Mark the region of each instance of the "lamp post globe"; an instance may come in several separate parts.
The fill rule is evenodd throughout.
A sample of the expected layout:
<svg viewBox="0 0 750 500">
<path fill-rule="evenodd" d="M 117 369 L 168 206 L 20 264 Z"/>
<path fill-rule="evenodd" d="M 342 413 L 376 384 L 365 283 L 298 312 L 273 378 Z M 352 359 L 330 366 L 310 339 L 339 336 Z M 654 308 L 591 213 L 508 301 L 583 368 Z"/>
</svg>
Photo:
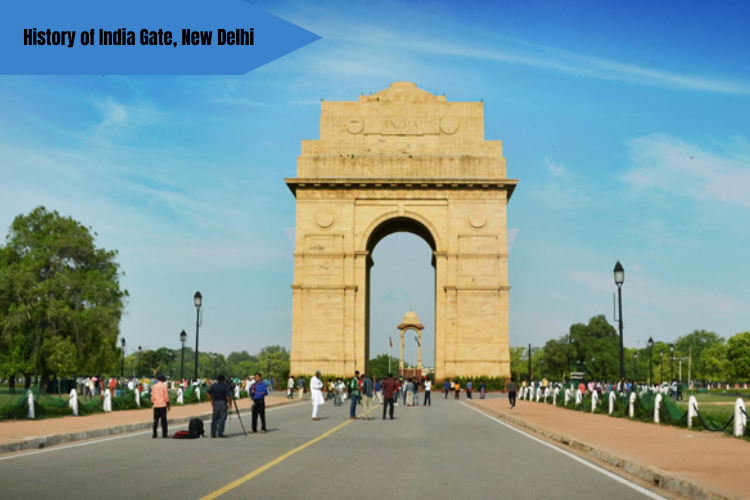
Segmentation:
<svg viewBox="0 0 750 500">
<path fill-rule="evenodd" d="M 622 265 L 618 260 L 613 270 L 615 283 L 618 288 L 618 295 L 619 315 L 618 322 L 619 326 L 620 356 L 619 354 L 620 381 L 623 382 L 625 377 L 623 335 L 622 300 L 621 291 L 624 281 L 624 269 Z"/>
<path fill-rule="evenodd" d="M 661 361 L 660 363 L 661 379 L 661 383 L 663 383 L 664 375 L 663 371 L 664 372 L 663 360 L 664 352 L 662 348 L 660 351 L 660 357 Z"/>
<path fill-rule="evenodd" d="M 199 338 L 200 316 L 200 310 L 202 306 L 202 295 L 198 290 L 194 295 L 194 304 L 196 308 L 196 338 L 195 359 L 194 376 L 194 380 L 198 380 L 198 370 L 199 364 L 198 360 L 199 350 Z"/>
<path fill-rule="evenodd" d="M 673 343 L 670 343 L 669 347 L 671 363 L 670 366 L 670 384 L 674 379 L 673 375 L 674 361 L 674 350 L 675 348 Z"/>
</svg>

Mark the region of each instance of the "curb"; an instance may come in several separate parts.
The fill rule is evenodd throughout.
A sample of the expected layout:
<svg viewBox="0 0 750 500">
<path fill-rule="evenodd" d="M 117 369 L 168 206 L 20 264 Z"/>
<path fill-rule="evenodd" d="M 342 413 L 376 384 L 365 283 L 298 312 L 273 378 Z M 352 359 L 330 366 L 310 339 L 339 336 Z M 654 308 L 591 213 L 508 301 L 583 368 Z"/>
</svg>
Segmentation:
<svg viewBox="0 0 750 500">
<path fill-rule="evenodd" d="M 133 432 L 152 429 L 154 422 L 146 421 L 112 427 L 72 433 L 48 435 L 0 445 L 0 455 L 31 449 L 40 449 L 78 441 L 117 435 Z M 180 426 L 186 424 L 193 418 L 198 418 L 202 420 L 210 420 L 213 412 L 208 412 L 187 417 L 173 418 L 168 419 L 169 426 Z M 299 399 L 298 400 L 282 401 L 266 407 L 269 409 L 299 403 Z M 250 408 L 240 409 L 240 415 L 250 414 Z"/>
<path fill-rule="evenodd" d="M 549 429 L 535 425 L 518 417 L 514 417 L 502 412 L 485 407 L 471 401 L 469 402 L 473 407 L 482 412 L 505 421 L 518 427 L 528 430 L 585 454 L 597 460 L 603 462 L 654 485 L 658 489 L 662 489 L 696 500 L 742 500 L 738 497 L 730 496 L 650 466 L 631 460 L 620 457 L 608 451 L 603 450 L 586 443 L 554 432 Z"/>
</svg>

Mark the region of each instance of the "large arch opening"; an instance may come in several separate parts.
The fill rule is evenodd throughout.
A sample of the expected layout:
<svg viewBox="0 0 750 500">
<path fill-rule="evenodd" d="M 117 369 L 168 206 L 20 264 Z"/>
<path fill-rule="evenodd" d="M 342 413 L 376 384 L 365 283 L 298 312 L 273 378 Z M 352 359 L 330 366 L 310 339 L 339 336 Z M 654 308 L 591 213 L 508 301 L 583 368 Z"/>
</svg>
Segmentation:
<svg viewBox="0 0 750 500">
<path fill-rule="evenodd" d="M 371 234 L 367 242 L 368 258 L 366 280 L 366 344 L 367 370 L 379 378 L 387 375 L 384 364 L 370 367 L 370 360 L 389 353 L 390 338 L 393 342 L 391 368 L 394 375 L 398 372 L 400 349 L 400 333 L 397 327 L 402 321 L 405 313 L 411 310 L 418 314 L 421 322 L 425 327 L 421 338 L 422 364 L 427 370 L 435 368 L 435 330 L 436 278 L 434 254 L 436 243 L 429 229 L 418 221 L 405 217 L 399 217 L 383 222 Z M 415 366 L 417 359 L 417 343 L 414 332 L 410 330 L 405 335 L 404 357 L 409 366 Z"/>
</svg>

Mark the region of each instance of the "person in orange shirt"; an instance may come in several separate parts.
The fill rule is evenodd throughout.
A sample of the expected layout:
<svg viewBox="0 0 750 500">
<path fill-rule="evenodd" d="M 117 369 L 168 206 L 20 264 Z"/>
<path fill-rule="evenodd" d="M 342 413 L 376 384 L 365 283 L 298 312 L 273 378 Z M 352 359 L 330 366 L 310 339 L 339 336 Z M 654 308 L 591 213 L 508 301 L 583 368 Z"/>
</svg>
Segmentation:
<svg viewBox="0 0 750 500">
<path fill-rule="evenodd" d="M 158 382 L 152 388 L 151 395 L 151 399 L 153 406 L 153 415 L 154 419 L 152 439 L 156 439 L 159 420 L 161 420 L 162 434 L 162 438 L 166 439 L 169 438 L 168 434 L 167 413 L 170 409 L 168 389 L 165 383 L 166 378 L 162 373 L 157 376 Z"/>
</svg>

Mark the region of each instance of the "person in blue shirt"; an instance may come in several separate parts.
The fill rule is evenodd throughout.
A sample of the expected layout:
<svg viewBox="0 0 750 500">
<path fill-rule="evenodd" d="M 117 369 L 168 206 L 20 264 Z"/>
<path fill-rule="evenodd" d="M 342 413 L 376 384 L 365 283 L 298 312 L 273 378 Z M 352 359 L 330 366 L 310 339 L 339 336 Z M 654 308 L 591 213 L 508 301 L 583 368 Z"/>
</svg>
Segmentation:
<svg viewBox="0 0 750 500">
<path fill-rule="evenodd" d="M 266 427 L 265 406 L 265 398 L 268 394 L 268 390 L 266 384 L 262 381 L 260 373 L 255 373 L 254 377 L 256 382 L 251 388 L 250 394 L 253 400 L 252 415 L 252 433 L 257 433 L 257 420 L 259 415 L 260 417 L 262 426 L 261 431 L 264 435 L 267 431 Z"/>
<path fill-rule="evenodd" d="M 446 400 L 450 391 L 450 379 L 446 379 L 444 384 L 444 388 L 445 398 Z"/>
</svg>

